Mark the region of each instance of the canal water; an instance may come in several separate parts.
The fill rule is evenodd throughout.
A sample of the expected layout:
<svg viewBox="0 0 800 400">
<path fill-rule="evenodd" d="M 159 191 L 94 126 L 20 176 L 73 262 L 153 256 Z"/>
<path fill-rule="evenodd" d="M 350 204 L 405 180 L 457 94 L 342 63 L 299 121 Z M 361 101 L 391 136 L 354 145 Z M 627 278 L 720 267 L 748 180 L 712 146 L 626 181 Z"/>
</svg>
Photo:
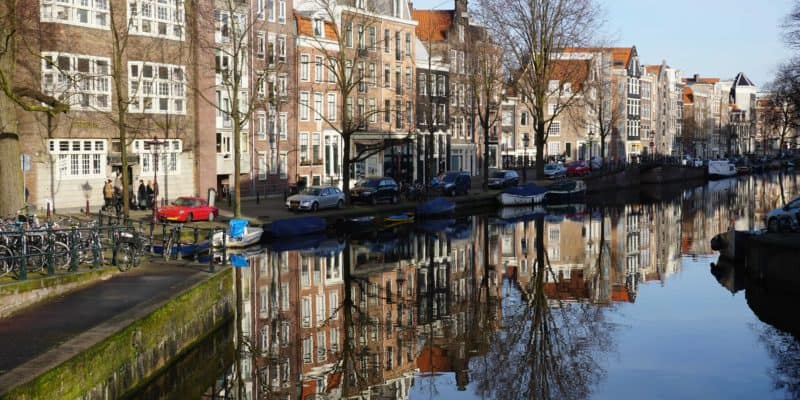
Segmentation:
<svg viewBox="0 0 800 400">
<path fill-rule="evenodd" d="M 765 175 L 716 181 L 690 189 L 661 190 L 559 207 L 499 210 L 474 216 L 390 227 L 378 232 L 354 232 L 346 238 L 315 237 L 281 243 L 245 254 L 250 267 L 235 269 L 238 319 L 209 337 L 142 392 L 147 398 L 318 399 L 355 398 L 408 399 L 611 399 L 628 398 L 779 399 L 800 397 L 800 316 L 794 307 L 800 296 L 745 280 L 738 268 L 719 261 L 709 239 L 728 228 L 760 229 L 767 212 L 800 194 L 797 175 Z"/>
</svg>

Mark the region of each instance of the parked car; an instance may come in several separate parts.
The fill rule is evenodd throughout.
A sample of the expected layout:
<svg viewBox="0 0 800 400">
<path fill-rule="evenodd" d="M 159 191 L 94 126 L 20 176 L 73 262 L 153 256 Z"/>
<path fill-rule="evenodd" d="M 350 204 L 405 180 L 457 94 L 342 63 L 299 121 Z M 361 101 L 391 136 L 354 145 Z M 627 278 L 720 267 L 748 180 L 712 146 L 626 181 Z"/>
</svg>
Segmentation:
<svg viewBox="0 0 800 400">
<path fill-rule="evenodd" d="M 603 160 L 602 158 L 598 156 L 594 156 L 591 160 L 591 169 L 596 170 L 601 169 L 603 166 Z"/>
<path fill-rule="evenodd" d="M 508 187 L 515 186 L 519 184 L 519 176 L 517 172 L 512 170 L 500 170 L 493 172 L 490 176 L 488 184 L 489 188 L 496 189 L 500 189 Z"/>
<path fill-rule="evenodd" d="M 469 172 L 446 172 L 438 177 L 434 187 L 444 195 L 455 196 L 458 194 L 462 194 L 467 195 L 471 187 L 471 177 Z"/>
<path fill-rule="evenodd" d="M 568 176 L 584 176 L 589 174 L 591 170 L 588 164 L 584 161 L 574 161 L 566 165 L 566 171 Z"/>
<path fill-rule="evenodd" d="M 783 207 L 775 209 L 769 212 L 766 217 L 766 223 L 768 231 L 772 232 L 789 231 L 794 227 L 800 226 L 800 221 L 798 221 L 798 213 L 800 213 L 800 197 L 798 197 L 789 202 Z"/>
<path fill-rule="evenodd" d="M 198 197 L 179 197 L 170 205 L 158 209 L 158 216 L 161 221 L 182 222 L 190 222 L 198 220 L 202 220 L 213 221 L 219 214 L 218 208 L 207 205 L 206 200 Z"/>
<path fill-rule="evenodd" d="M 316 211 L 322 208 L 341 208 L 344 206 L 345 198 L 344 194 L 339 188 L 331 186 L 314 186 L 304 189 L 301 193 L 287 197 L 286 205 L 289 210 L 305 210 Z"/>
<path fill-rule="evenodd" d="M 394 204 L 398 202 L 400 193 L 399 188 L 395 180 L 389 177 L 370 177 L 358 181 L 350 191 L 351 202 L 362 202 L 371 204 L 375 204 L 380 201 L 389 201 Z"/>
<path fill-rule="evenodd" d="M 554 179 L 566 177 L 567 172 L 565 167 L 561 164 L 555 163 L 547 163 L 544 168 L 544 174 L 546 178 L 550 179 Z"/>
</svg>

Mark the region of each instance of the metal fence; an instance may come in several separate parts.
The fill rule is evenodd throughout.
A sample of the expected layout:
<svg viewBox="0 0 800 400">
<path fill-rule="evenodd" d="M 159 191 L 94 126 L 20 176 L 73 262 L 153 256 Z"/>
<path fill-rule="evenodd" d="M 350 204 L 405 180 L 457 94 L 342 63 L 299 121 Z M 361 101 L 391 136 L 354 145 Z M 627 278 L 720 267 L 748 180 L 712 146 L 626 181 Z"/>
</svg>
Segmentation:
<svg viewBox="0 0 800 400">
<path fill-rule="evenodd" d="M 0 223 L 0 278 L 9 276 L 19 280 L 28 280 L 30 274 L 37 273 L 50 276 L 59 273 L 75 273 L 82 264 L 94 268 L 111 265 L 124 271 L 137 266 L 142 262 L 167 261 L 178 259 L 207 264 L 210 271 L 214 271 L 216 265 L 227 265 L 227 235 L 219 235 L 215 245 L 215 234 L 225 231 L 221 228 L 203 228 L 193 225 L 163 223 L 153 224 L 101 213 L 91 221 L 36 224 L 19 221 Z"/>
</svg>

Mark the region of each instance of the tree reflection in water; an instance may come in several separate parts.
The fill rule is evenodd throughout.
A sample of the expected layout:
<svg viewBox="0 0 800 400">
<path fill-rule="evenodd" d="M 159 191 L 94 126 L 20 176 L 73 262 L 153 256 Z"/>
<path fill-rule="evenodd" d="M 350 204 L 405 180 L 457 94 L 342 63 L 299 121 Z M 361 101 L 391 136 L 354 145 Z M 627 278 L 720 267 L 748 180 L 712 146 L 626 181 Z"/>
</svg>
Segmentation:
<svg viewBox="0 0 800 400">
<path fill-rule="evenodd" d="M 504 308 L 503 332 L 496 337 L 488 354 L 479 362 L 474 363 L 471 374 L 478 383 L 478 391 L 485 397 L 501 399 L 579 399 L 588 398 L 593 388 L 605 374 L 596 357 L 611 349 L 614 326 L 606 322 L 604 308 L 579 299 L 568 300 L 558 295 L 548 296 L 544 286 L 549 283 L 558 284 L 560 279 L 553 271 L 544 244 L 544 217 L 538 217 L 535 221 L 535 257 L 530 282 L 517 282 L 519 295 L 515 300 L 507 299 L 507 304 Z M 598 253 L 597 266 L 603 268 L 609 264 L 603 262 L 603 257 L 609 257 L 601 249 Z M 603 248 L 605 229 L 601 229 L 599 248 Z"/>
</svg>

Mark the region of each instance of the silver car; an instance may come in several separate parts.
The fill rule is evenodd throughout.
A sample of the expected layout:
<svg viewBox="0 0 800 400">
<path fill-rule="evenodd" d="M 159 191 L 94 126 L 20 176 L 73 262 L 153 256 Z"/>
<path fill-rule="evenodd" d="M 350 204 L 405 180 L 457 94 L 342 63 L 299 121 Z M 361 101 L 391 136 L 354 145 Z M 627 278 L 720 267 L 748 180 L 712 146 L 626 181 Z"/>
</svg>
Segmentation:
<svg viewBox="0 0 800 400">
<path fill-rule="evenodd" d="M 286 201 L 286 205 L 289 210 L 306 210 L 315 211 L 322 208 L 343 208 L 345 195 L 339 188 L 331 186 L 312 186 L 295 195 L 288 197 Z"/>
</svg>

